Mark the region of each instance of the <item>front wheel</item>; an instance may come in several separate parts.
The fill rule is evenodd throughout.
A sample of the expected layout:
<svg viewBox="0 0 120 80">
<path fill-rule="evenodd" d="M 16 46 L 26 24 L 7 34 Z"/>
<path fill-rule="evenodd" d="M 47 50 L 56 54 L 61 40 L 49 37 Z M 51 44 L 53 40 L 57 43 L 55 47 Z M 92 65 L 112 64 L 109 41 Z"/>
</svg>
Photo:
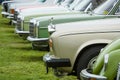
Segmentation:
<svg viewBox="0 0 120 80">
<path fill-rule="evenodd" d="M 86 68 L 90 65 L 91 65 L 90 61 L 94 59 L 95 59 L 96 55 L 97 57 L 98 55 L 99 54 L 101 49 L 105 47 L 105 45 L 96 45 L 98 46 L 93 46 L 85 50 L 82 55 L 78 60 L 78 63 L 76 69 L 77 67 L 76 71 L 78 79 L 80 79 L 80 74 L 81 70 Z"/>
</svg>

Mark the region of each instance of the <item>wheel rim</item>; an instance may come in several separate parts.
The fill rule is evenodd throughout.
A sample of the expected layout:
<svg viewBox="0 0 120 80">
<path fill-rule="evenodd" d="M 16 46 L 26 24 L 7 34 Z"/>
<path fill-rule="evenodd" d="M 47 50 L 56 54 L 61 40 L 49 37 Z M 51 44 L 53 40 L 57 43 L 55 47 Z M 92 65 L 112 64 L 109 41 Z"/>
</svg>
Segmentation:
<svg viewBox="0 0 120 80">
<path fill-rule="evenodd" d="M 87 67 L 88 69 L 92 69 L 94 64 L 95 64 L 95 62 L 97 58 L 97 56 L 93 57 L 89 62 Z"/>
</svg>

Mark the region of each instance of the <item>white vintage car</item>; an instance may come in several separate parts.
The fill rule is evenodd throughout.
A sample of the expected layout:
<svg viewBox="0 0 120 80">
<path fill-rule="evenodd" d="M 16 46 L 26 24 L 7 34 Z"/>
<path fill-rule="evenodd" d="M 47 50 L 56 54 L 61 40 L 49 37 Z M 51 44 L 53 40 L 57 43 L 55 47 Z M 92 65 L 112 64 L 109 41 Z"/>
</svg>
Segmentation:
<svg viewBox="0 0 120 80">
<path fill-rule="evenodd" d="M 61 11 L 65 12 L 63 11 L 67 12 L 66 11 L 68 12 L 68 9 L 66 8 L 64 8 L 70 5 L 70 6 L 69 10 L 70 9 L 77 5 L 77 3 L 78 3 L 82 0 L 76 0 L 72 3 L 73 0 L 64 0 L 66 1 L 60 0 L 47 0 L 46 2 L 42 3 L 42 5 L 33 6 L 35 5 L 27 7 L 25 7 L 25 6 L 17 8 L 18 9 L 15 9 L 14 17 L 15 19 L 13 20 L 16 20 L 18 15 L 22 15 L 20 16 L 24 15 L 28 16 L 27 15 L 29 16 L 35 14 L 39 14 L 43 13 L 41 14 L 48 13 L 49 14 L 51 12 L 56 11 L 54 12 L 59 13 L 59 11 L 63 12 Z M 63 4 L 64 4 L 64 6 L 59 6 Z M 59 4 L 60 5 L 55 5 L 55 4 Z"/>
<path fill-rule="evenodd" d="M 2 10 L 1 14 L 6 17 L 7 16 L 13 16 L 14 12 L 15 9 L 19 7 L 28 6 L 32 6 L 30 5 L 35 6 L 42 5 L 43 4 L 45 0 L 15 0 L 11 1 L 4 1 L 2 4 Z M 50 3 L 51 3 L 51 2 L 50 1 Z"/>
<path fill-rule="evenodd" d="M 99 53 L 102 48 L 103 48 L 114 39 L 119 38 L 120 36 L 120 18 L 107 18 L 109 19 L 103 19 L 87 21 L 76 22 L 60 24 L 56 24 L 55 27 L 55 31 L 49 38 L 49 43 L 50 51 L 49 53 L 45 55 L 43 59 L 46 64 L 47 69 L 50 67 L 52 67 L 55 71 L 56 74 L 62 75 L 65 73 L 76 73 L 78 78 L 80 78 L 80 71 L 85 68 L 89 65 L 89 61 L 95 58 Z M 119 17 L 119 15 L 117 16 Z"/>
<path fill-rule="evenodd" d="M 13 18 L 13 22 L 16 23 L 18 15 L 19 16 L 26 17 L 33 16 L 38 15 L 36 16 L 38 16 L 42 14 L 44 15 L 45 14 L 50 14 L 52 12 L 56 13 L 60 13 L 61 12 L 62 13 L 67 11 L 68 13 L 68 9 L 63 6 L 53 5 L 55 4 L 51 5 L 49 4 L 48 6 L 47 3 L 49 3 L 51 1 L 53 4 L 54 2 L 54 0 L 49 0 L 45 2 L 44 1 L 43 5 L 34 6 L 24 7 L 20 7 L 16 9 L 15 8 L 15 12 Z M 33 18 L 35 17 L 31 17 Z"/>
</svg>

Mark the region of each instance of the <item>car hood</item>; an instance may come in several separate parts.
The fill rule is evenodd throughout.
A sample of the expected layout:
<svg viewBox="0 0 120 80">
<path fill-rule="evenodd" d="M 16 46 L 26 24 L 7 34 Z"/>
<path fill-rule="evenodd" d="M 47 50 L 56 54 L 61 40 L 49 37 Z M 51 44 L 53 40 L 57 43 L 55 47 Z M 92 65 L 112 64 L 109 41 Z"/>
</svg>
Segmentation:
<svg viewBox="0 0 120 80">
<path fill-rule="evenodd" d="M 70 35 L 79 34 L 94 33 L 98 33 L 113 32 L 120 31 L 120 26 L 119 28 L 120 22 L 120 18 L 110 18 L 106 19 L 102 19 L 96 20 L 85 21 L 75 22 L 69 23 L 59 24 L 55 25 L 55 33 L 54 31 L 53 35 L 60 36 Z"/>
</svg>

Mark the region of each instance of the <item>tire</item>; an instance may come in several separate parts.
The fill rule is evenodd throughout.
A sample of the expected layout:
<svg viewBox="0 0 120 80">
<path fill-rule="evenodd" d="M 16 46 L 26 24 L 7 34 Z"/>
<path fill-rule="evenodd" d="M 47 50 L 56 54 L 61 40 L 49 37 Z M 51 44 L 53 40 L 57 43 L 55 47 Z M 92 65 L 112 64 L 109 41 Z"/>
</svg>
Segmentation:
<svg viewBox="0 0 120 80">
<path fill-rule="evenodd" d="M 85 67 L 86 69 L 89 64 L 89 61 L 96 57 L 96 55 L 97 57 L 101 49 L 105 47 L 105 45 L 96 45 L 91 47 L 90 47 L 84 51 L 82 55 L 78 60 L 77 67 L 76 68 L 77 78 L 80 79 L 80 74 L 81 70 L 85 69 Z"/>
</svg>

